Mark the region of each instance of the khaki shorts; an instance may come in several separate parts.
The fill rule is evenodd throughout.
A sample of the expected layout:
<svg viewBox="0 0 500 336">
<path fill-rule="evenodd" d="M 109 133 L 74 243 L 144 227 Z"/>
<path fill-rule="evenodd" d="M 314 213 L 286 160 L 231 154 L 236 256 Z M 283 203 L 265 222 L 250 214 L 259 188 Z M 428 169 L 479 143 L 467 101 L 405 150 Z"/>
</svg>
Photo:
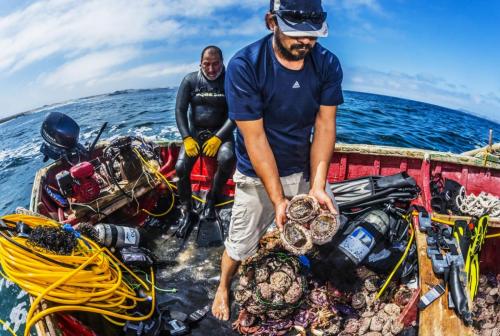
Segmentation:
<svg viewBox="0 0 500 336">
<path fill-rule="evenodd" d="M 260 179 L 256 177 L 248 177 L 237 170 L 232 178 L 236 185 L 231 220 L 229 228 L 228 236 L 225 242 L 226 252 L 233 260 L 240 261 L 252 256 L 257 251 L 259 241 L 274 221 L 275 217 L 274 207 Z M 280 177 L 284 192 L 286 198 L 291 198 L 296 195 L 301 194 L 308 193 L 310 188 L 310 183 L 303 178 L 303 173 L 297 173 L 284 177 Z M 330 185 L 327 183 L 326 190 L 329 195 L 333 199 Z"/>
</svg>

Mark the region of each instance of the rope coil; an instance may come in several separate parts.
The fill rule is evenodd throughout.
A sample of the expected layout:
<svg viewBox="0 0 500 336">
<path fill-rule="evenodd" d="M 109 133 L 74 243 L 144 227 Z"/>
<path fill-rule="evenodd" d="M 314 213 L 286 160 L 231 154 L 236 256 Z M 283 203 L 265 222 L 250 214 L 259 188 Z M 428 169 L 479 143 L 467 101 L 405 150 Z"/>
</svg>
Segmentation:
<svg viewBox="0 0 500 336">
<path fill-rule="evenodd" d="M 467 195 L 464 187 L 462 187 L 456 199 L 456 203 L 461 212 L 468 215 L 476 217 L 481 217 L 485 215 L 490 215 L 490 217 L 500 217 L 500 199 L 486 192 L 482 192 L 477 196 L 473 194 Z"/>
</svg>

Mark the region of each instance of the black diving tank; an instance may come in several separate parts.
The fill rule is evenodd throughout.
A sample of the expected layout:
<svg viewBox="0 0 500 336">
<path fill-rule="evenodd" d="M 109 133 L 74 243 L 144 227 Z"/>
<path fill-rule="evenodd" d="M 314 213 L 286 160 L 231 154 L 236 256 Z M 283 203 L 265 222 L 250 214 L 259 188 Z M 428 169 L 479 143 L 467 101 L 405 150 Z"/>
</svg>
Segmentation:
<svg viewBox="0 0 500 336">
<path fill-rule="evenodd" d="M 378 242 L 384 239 L 387 232 L 389 230 L 390 222 L 388 214 L 381 210 L 372 210 L 354 219 L 337 248 L 337 252 L 333 260 L 334 265 L 340 269 L 344 267 L 354 268 L 358 266 L 372 250 Z"/>
<path fill-rule="evenodd" d="M 120 249 L 124 247 L 129 247 L 131 246 L 138 247 L 140 242 L 140 233 L 138 229 L 129 227 L 115 225 L 113 224 L 96 224 L 95 227 L 100 243 L 105 246 L 111 248 Z"/>
</svg>

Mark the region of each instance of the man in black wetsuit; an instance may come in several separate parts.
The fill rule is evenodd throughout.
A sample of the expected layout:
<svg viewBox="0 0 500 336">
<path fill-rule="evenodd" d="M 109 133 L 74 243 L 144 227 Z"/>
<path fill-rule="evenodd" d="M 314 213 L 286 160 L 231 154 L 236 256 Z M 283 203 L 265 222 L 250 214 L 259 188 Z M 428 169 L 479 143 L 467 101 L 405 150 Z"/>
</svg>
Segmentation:
<svg viewBox="0 0 500 336">
<path fill-rule="evenodd" d="M 181 215 L 179 219 L 179 225 L 176 233 L 177 237 L 184 237 L 196 218 L 192 210 L 190 173 L 195 162 L 199 155 L 203 154 L 209 157 L 216 157 L 218 165 L 202 216 L 206 219 L 215 219 L 215 204 L 228 178 L 232 174 L 235 160 L 233 135 L 234 125 L 232 121 L 228 119 L 228 113 L 224 87 L 225 72 L 222 52 L 218 47 L 208 46 L 202 52 L 200 70 L 189 74 L 184 78 L 179 88 L 176 103 L 176 120 L 179 131 L 183 139 L 183 145 L 176 166 L 176 170 L 179 180 L 177 184 L 181 206 Z M 188 106 L 192 107 L 191 112 L 188 116 Z"/>
</svg>

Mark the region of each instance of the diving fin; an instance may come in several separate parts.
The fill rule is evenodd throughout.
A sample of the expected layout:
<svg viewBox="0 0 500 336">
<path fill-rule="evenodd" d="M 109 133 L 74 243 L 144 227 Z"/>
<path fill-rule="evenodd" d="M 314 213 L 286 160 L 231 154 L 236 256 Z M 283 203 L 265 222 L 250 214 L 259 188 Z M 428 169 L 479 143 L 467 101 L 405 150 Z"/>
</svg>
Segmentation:
<svg viewBox="0 0 500 336">
<path fill-rule="evenodd" d="M 467 274 L 467 285 L 469 292 L 471 300 L 473 300 L 477 293 L 479 282 L 479 261 L 481 249 L 483 245 L 487 230 L 488 224 L 488 216 L 482 216 L 477 222 L 474 228 L 472 236 L 472 240 L 468 249 L 465 260 L 465 269 L 464 269 Z"/>
<path fill-rule="evenodd" d="M 355 179 L 346 180 L 341 182 L 337 182 L 332 185 L 332 191 L 334 194 L 337 202 L 345 202 L 366 197 L 373 195 L 374 191 L 374 177 L 369 176 Z"/>
<path fill-rule="evenodd" d="M 466 325 L 469 326 L 472 324 L 472 315 L 469 309 L 468 301 L 464 289 L 460 280 L 460 267 L 454 263 L 456 261 L 452 261 L 449 269 L 448 282 L 449 293 L 452 299 L 455 311 L 459 317 L 463 320 Z"/>
<path fill-rule="evenodd" d="M 376 180 L 375 185 L 376 189 L 399 188 L 397 189 L 404 188 L 416 188 L 417 186 L 416 180 L 413 177 L 409 176 L 407 172 L 402 172 L 397 174 L 388 176 L 383 176 Z"/>
<path fill-rule="evenodd" d="M 198 247 L 217 247 L 222 245 L 224 241 L 224 232 L 221 220 L 217 215 L 215 218 L 202 217 L 199 222 L 196 242 Z"/>
<path fill-rule="evenodd" d="M 332 191 L 340 210 L 343 210 L 358 207 L 365 207 L 385 202 L 394 199 L 401 199 L 405 201 L 416 198 L 420 190 L 414 178 L 410 176 L 405 172 L 401 172 L 390 176 L 369 176 L 337 182 L 332 185 Z"/>
<path fill-rule="evenodd" d="M 189 235 L 193 228 L 197 220 L 197 214 L 190 209 L 188 208 L 181 208 L 181 213 L 180 218 L 179 218 L 177 227 L 174 233 L 176 237 L 181 238 L 185 241 L 186 240 L 188 239 Z"/>
<path fill-rule="evenodd" d="M 464 260 L 466 261 L 469 248 L 472 241 L 472 232 L 466 220 L 455 220 L 453 227 L 453 235 L 457 241 L 460 247 L 461 252 Z"/>
</svg>

